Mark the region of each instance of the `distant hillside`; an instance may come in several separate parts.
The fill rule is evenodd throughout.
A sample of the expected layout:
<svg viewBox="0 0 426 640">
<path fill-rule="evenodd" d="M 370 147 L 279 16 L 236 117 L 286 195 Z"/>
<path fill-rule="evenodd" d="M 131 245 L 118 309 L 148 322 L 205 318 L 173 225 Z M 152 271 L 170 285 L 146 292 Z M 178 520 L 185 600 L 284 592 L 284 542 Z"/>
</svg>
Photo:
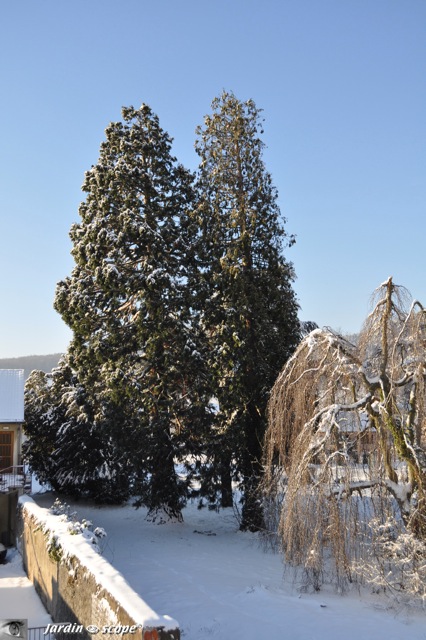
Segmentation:
<svg viewBox="0 0 426 640">
<path fill-rule="evenodd" d="M 24 369 L 25 380 L 27 379 L 32 370 L 40 370 L 49 373 L 58 364 L 59 360 L 63 354 L 59 353 L 46 355 L 35 355 L 12 358 L 6 358 L 0 359 L 0 369 Z"/>
</svg>

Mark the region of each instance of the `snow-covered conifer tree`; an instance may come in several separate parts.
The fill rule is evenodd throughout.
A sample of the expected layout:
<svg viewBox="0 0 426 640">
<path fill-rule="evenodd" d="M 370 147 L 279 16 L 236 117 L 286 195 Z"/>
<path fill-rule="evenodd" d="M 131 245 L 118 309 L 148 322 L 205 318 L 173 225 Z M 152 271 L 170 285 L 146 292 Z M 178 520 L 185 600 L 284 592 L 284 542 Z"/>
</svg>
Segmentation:
<svg viewBox="0 0 426 640">
<path fill-rule="evenodd" d="M 187 488 L 175 474 L 174 461 L 178 454 L 182 455 L 206 413 L 206 402 L 198 402 L 203 365 L 191 317 L 187 271 L 191 225 L 188 213 L 193 204 L 193 177 L 171 155 L 171 138 L 160 127 L 158 118 L 147 105 L 139 109 L 123 108 L 123 122 L 112 122 L 106 130 L 106 140 L 101 144 L 99 160 L 86 174 L 82 190 L 88 195 L 80 207 L 81 221 L 71 228 L 72 252 L 76 263 L 71 276 L 58 285 L 54 306 L 74 333 L 69 352 L 69 363 L 89 395 L 94 411 L 94 420 L 104 425 L 105 438 L 129 457 L 129 477 L 142 502 L 147 504 L 151 518 L 173 517 L 179 519 Z"/>
<path fill-rule="evenodd" d="M 261 472 L 262 445 L 266 424 L 265 413 L 269 392 L 278 372 L 297 344 L 299 337 L 298 307 L 292 287 L 293 267 L 282 255 L 283 244 L 294 242 L 286 233 L 277 202 L 277 192 L 263 162 L 262 119 L 254 101 L 241 102 L 232 94 L 225 92 L 212 102 L 212 114 L 206 117 L 204 127 L 198 127 L 196 147 L 200 161 L 197 187 L 200 200 L 197 212 L 200 230 L 199 257 L 201 267 L 198 306 L 201 311 L 201 321 L 210 345 L 210 367 L 213 377 L 212 391 L 218 402 L 216 427 L 210 440 L 210 454 L 215 463 L 210 469 L 211 477 L 220 477 L 222 488 L 222 504 L 229 505 L 231 468 L 241 480 L 244 497 L 242 519 L 242 529 L 258 529 L 262 519 L 257 491 Z"/>
<path fill-rule="evenodd" d="M 56 435 L 59 423 L 64 417 L 62 412 L 54 401 L 50 375 L 38 370 L 33 370 L 29 376 L 25 385 L 24 403 L 25 407 L 25 423 L 24 428 L 27 438 L 23 445 L 23 451 L 25 459 L 30 465 L 32 470 L 42 483 L 50 483 L 56 489 L 54 478 L 56 467 L 52 455 L 56 447 Z"/>
<path fill-rule="evenodd" d="M 94 418 L 89 396 L 72 371 L 65 356 L 49 375 L 40 371 L 33 371 L 26 384 L 25 393 L 25 429 L 28 439 L 23 446 L 26 459 L 41 482 L 50 484 L 56 491 L 78 497 L 89 497 L 98 502 L 107 503 L 120 503 L 129 496 L 128 470 L 125 457 L 105 437 L 103 427 Z"/>
</svg>

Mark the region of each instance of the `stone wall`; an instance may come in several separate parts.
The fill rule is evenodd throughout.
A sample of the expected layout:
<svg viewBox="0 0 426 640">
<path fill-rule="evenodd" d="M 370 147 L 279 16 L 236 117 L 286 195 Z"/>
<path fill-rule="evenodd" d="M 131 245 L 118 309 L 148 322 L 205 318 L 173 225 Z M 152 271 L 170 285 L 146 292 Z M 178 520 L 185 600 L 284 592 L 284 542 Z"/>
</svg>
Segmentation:
<svg viewBox="0 0 426 640">
<path fill-rule="evenodd" d="M 23 492 L 16 489 L 8 492 L 8 493 L 0 493 L 0 542 L 6 546 L 13 546 L 16 538 L 16 513 L 18 500 L 18 496 Z"/>
<path fill-rule="evenodd" d="M 82 637 L 101 640 L 106 637 L 102 632 L 103 627 L 134 627 L 133 632 L 124 634 L 127 640 L 180 640 L 180 633 L 177 622 L 166 616 L 159 616 L 131 589 L 119 572 L 92 548 L 89 542 L 80 535 L 71 535 L 66 522 L 58 516 L 51 516 L 47 510 L 40 507 L 28 495 L 19 499 L 18 517 L 19 547 L 22 553 L 24 566 L 28 576 L 33 583 L 45 606 L 55 622 L 75 623 L 84 626 Z M 108 633 L 122 636 L 114 630 Z M 86 629 L 92 625 L 91 633 Z"/>
</svg>

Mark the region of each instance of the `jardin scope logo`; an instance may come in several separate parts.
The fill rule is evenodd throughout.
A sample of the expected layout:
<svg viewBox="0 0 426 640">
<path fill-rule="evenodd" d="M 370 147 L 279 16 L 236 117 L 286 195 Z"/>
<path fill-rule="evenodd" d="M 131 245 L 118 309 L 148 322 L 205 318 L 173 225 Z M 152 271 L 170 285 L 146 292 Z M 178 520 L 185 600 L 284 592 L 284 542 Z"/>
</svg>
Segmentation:
<svg viewBox="0 0 426 640">
<path fill-rule="evenodd" d="M 105 634 L 120 635 L 135 634 L 142 629 L 142 624 L 130 625 L 124 625 L 120 624 L 112 625 L 105 625 L 101 627 L 91 624 L 85 627 L 82 625 L 75 623 L 53 623 L 47 625 L 43 635 L 47 636 L 54 633 L 58 638 L 60 633 L 69 634 L 67 633 L 77 634 L 83 634 L 85 631 L 92 635 L 100 633 L 101 634 Z M 143 640 L 158 640 L 158 634 L 155 628 L 152 630 L 144 630 L 142 636 Z"/>
<path fill-rule="evenodd" d="M 89 625 L 85 626 L 75 623 L 52 623 L 47 625 L 39 638 L 48 638 L 55 637 L 59 640 L 61 639 L 61 634 L 83 634 L 87 632 L 91 635 L 101 634 L 106 635 L 124 636 L 133 635 L 142 630 L 142 640 L 159 640 L 159 634 L 156 628 L 143 628 L 143 624 L 129 625 L 105 625 L 100 627 L 96 625 Z M 0 640 L 31 640 L 31 632 L 28 636 L 28 625 L 27 620 L 19 619 L 9 619 L 7 620 L 0 620 Z"/>
</svg>

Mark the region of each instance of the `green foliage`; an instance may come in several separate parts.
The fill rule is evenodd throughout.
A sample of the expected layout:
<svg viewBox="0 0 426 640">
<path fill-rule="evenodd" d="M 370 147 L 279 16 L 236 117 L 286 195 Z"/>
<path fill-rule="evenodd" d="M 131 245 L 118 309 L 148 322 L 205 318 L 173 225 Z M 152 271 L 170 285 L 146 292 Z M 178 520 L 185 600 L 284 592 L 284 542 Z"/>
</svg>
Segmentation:
<svg viewBox="0 0 426 640">
<path fill-rule="evenodd" d="M 189 243 L 192 233 L 189 213 L 194 197 L 192 175 L 181 166 L 171 154 L 171 141 L 148 106 L 144 105 L 139 109 L 123 108 L 123 121 L 108 126 L 98 162 L 86 175 L 83 188 L 87 195 L 80 208 L 81 222 L 71 228 L 75 266 L 71 276 L 58 285 L 54 306 L 74 332 L 69 351 L 70 364 L 79 381 L 90 393 L 93 420 L 99 424 L 110 446 L 125 453 L 134 490 L 154 514 L 163 510 L 178 518 L 187 490 L 174 472 L 174 459 L 177 454 L 183 455 L 197 423 L 202 423 L 207 415 L 205 401 L 202 396 L 203 364 L 191 315 L 188 282 Z"/>
<path fill-rule="evenodd" d="M 232 463 L 236 464 L 235 471 L 242 480 L 242 487 L 245 494 L 242 527 L 257 529 L 262 522 L 257 497 L 257 489 L 261 468 L 262 445 L 266 424 L 265 414 L 269 391 L 280 369 L 299 341 L 298 306 L 291 285 L 294 277 L 293 266 L 284 259 L 282 251 L 284 243 L 291 245 L 295 239 L 286 235 L 277 202 L 277 193 L 262 160 L 263 143 L 260 138 L 264 128 L 260 113 L 252 100 L 243 103 L 232 94 L 224 93 L 212 102 L 212 114 L 205 118 L 205 127 L 198 127 L 196 149 L 201 159 L 197 185 L 199 200 L 197 215 L 200 232 L 198 239 L 198 257 L 200 264 L 197 301 L 201 322 L 209 344 L 209 368 L 212 374 L 212 390 L 219 403 L 215 431 L 209 442 L 223 483 L 228 482 Z"/>
<path fill-rule="evenodd" d="M 109 124 L 97 163 L 86 174 L 83 187 L 86 197 L 80 208 L 80 221 L 70 229 L 75 265 L 70 276 L 58 284 L 54 306 L 74 333 L 65 360 L 52 376 L 35 373 L 27 385 L 27 431 L 30 437 L 26 452 L 36 473 L 60 490 L 107 500 L 124 500 L 127 486 L 137 498 L 136 504 L 147 504 L 151 519 L 179 518 L 194 476 L 201 480 L 201 494 L 215 507 L 219 488 L 222 507 L 232 503 L 231 479 L 239 479 L 244 493 L 243 527 L 255 529 L 262 523 L 257 491 L 260 476 L 266 405 L 270 386 L 299 339 L 298 306 L 292 289 L 293 267 L 283 256 L 282 248 L 295 240 L 286 234 L 277 203 L 277 193 L 263 164 L 262 119 L 253 101 L 242 103 L 229 93 L 214 100 L 212 113 L 198 130 L 196 148 L 201 160 L 197 181 L 171 155 L 171 139 L 148 106 L 123 108 L 123 121 Z M 188 461 L 185 481 L 175 472 L 175 460 Z"/>
<path fill-rule="evenodd" d="M 50 534 L 50 532 L 46 533 L 47 542 L 47 546 L 48 554 L 51 560 L 56 563 L 61 563 L 63 555 L 63 550 L 56 536 Z"/>
<path fill-rule="evenodd" d="M 49 484 L 57 491 L 77 497 L 89 497 L 98 502 L 107 503 L 122 502 L 128 495 L 129 480 L 126 460 L 118 449 L 111 446 L 104 432 L 94 417 L 92 412 L 89 398 L 71 370 L 65 357 L 51 374 L 46 374 L 36 371 L 31 374 L 25 387 L 25 429 L 28 439 L 23 446 L 25 457 L 41 482 Z"/>
<path fill-rule="evenodd" d="M 25 408 L 25 421 L 24 428 L 27 439 L 23 444 L 23 451 L 25 458 L 42 483 L 49 483 L 56 489 L 54 478 L 56 467 L 52 455 L 56 447 L 56 434 L 63 417 L 63 413 L 57 405 L 54 391 L 50 382 L 50 376 L 42 371 L 33 371 L 30 375 L 25 386 L 24 404 Z"/>
</svg>

